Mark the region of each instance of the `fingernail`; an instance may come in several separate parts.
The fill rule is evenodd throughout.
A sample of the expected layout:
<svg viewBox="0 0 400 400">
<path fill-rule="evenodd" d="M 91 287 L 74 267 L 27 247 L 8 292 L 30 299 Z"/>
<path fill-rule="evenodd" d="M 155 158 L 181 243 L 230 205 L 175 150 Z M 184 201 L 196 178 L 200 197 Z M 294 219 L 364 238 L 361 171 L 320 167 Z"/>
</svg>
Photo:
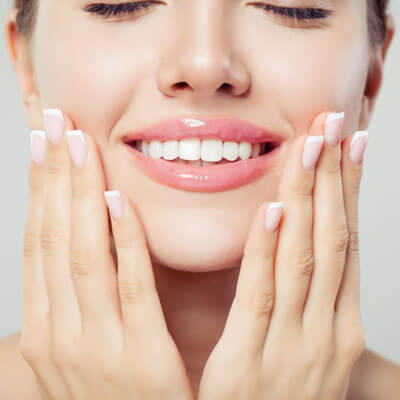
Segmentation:
<svg viewBox="0 0 400 400">
<path fill-rule="evenodd" d="M 304 168 L 311 173 L 313 171 L 316 163 L 321 152 L 322 147 L 324 140 L 324 136 L 309 136 L 304 145 L 303 152 L 303 158 L 302 160 Z"/>
<path fill-rule="evenodd" d="M 281 218 L 282 214 L 283 207 L 283 203 L 281 202 L 273 202 L 269 204 L 269 205 L 266 212 L 265 225 L 266 229 L 270 232 L 273 233 L 277 228 Z"/>
<path fill-rule="evenodd" d="M 57 109 L 44 109 L 43 113 L 45 128 L 47 133 L 47 137 L 52 144 L 57 145 L 60 141 L 63 136 L 64 132 L 64 119 L 61 110 Z"/>
<path fill-rule="evenodd" d="M 366 130 L 362 131 L 358 131 L 354 134 L 351 142 L 350 151 L 349 155 L 351 160 L 354 164 L 359 165 L 361 162 L 363 158 L 367 144 L 368 144 L 368 132 L 369 131 Z"/>
<path fill-rule="evenodd" d="M 117 189 L 113 191 L 105 191 L 104 193 L 106 202 L 108 207 L 111 214 L 114 219 L 118 219 L 121 218 L 123 212 L 122 205 L 122 201 L 120 193 Z"/>
<path fill-rule="evenodd" d="M 32 130 L 31 133 L 30 148 L 31 146 L 31 158 L 35 163 L 42 166 L 45 160 L 46 140 L 46 136 L 44 131 L 40 130 Z"/>
<path fill-rule="evenodd" d="M 325 122 L 324 133 L 326 142 L 331 146 L 334 147 L 338 144 L 342 134 L 344 119 L 344 112 L 339 113 L 332 113 L 328 115 Z"/>
<path fill-rule="evenodd" d="M 70 154 L 73 162 L 76 168 L 81 168 L 85 164 L 87 157 L 87 148 L 84 136 L 82 130 L 72 130 L 66 132 L 66 137 L 69 149 Z"/>
</svg>

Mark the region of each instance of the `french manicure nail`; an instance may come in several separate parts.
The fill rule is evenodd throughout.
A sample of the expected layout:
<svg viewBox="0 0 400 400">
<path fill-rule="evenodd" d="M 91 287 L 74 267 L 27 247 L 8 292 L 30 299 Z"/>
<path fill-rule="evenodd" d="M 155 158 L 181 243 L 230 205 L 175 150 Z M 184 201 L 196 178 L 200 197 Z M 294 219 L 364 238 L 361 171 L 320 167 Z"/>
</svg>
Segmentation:
<svg viewBox="0 0 400 400">
<path fill-rule="evenodd" d="M 81 168 L 85 164 L 87 157 L 87 148 L 84 136 L 82 130 L 72 130 L 66 132 L 66 137 L 69 149 L 70 154 L 73 162 L 76 168 Z"/>
<path fill-rule="evenodd" d="M 57 109 L 44 109 L 43 114 L 45 127 L 48 139 L 52 144 L 57 145 L 60 141 L 63 136 L 64 132 L 64 119 L 61 110 Z"/>
<path fill-rule="evenodd" d="M 283 203 L 281 202 L 273 202 L 271 203 L 270 203 L 266 212 L 265 222 L 265 226 L 268 231 L 272 233 L 276 230 L 280 221 L 282 214 L 283 207 Z"/>
<path fill-rule="evenodd" d="M 304 145 L 303 152 L 303 158 L 302 160 L 304 168 L 311 173 L 313 171 L 316 163 L 321 152 L 322 147 L 324 140 L 324 136 L 309 136 Z"/>
<path fill-rule="evenodd" d="M 350 147 L 350 151 L 349 156 L 351 160 L 354 164 L 359 165 L 361 162 L 363 158 L 367 144 L 368 144 L 368 132 L 369 131 L 366 130 L 362 131 L 357 131 L 353 136 Z"/>
<path fill-rule="evenodd" d="M 331 146 L 334 147 L 339 143 L 341 136 L 343 128 L 344 118 L 344 112 L 339 113 L 332 113 L 328 115 L 325 122 L 324 133 L 326 142 Z"/>
<path fill-rule="evenodd" d="M 35 163 L 42 166 L 45 160 L 46 142 L 46 136 L 44 131 L 40 130 L 33 130 L 32 129 L 30 138 L 31 138 L 30 142 L 31 152 L 31 158 Z"/>
<path fill-rule="evenodd" d="M 113 191 L 105 191 L 104 193 L 106 202 L 111 214 L 114 219 L 118 219 L 121 218 L 123 212 L 122 201 L 120 193 L 117 189 Z"/>
</svg>

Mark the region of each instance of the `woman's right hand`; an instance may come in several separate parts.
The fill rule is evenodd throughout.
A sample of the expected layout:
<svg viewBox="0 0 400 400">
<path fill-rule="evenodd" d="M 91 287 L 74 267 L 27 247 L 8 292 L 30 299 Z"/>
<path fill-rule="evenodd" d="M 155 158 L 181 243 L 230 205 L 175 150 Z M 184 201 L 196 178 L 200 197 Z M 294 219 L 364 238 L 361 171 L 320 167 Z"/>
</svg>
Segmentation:
<svg viewBox="0 0 400 400">
<path fill-rule="evenodd" d="M 153 271 L 144 233 L 135 209 L 126 196 L 122 194 L 124 214 L 120 219 L 111 218 L 118 266 L 114 263 L 109 240 L 110 229 L 105 196 L 106 184 L 100 155 L 95 142 L 90 136 L 83 133 L 88 152 L 81 153 L 79 148 L 75 159 L 69 155 L 69 145 L 78 146 L 80 138 L 76 135 L 68 136 L 72 143 L 67 142 L 66 131 L 75 129 L 73 122 L 65 113 L 52 112 L 45 117 L 46 132 L 62 137 L 58 144 L 43 141 L 45 149 L 40 157 L 41 136 L 33 135 L 33 150 L 39 150 L 36 160 L 42 159 L 42 166 L 31 159 L 29 169 L 29 202 L 24 234 L 23 263 L 23 326 L 20 339 L 20 352 L 32 368 L 37 378 L 43 399 L 61 400 L 116 399 L 120 400 L 151 399 L 193 400 L 193 395 L 183 361 L 167 327 L 156 288 Z M 87 153 L 87 162 L 79 169 L 71 162 Z M 117 200 L 114 196 L 109 204 L 115 205 Z"/>
</svg>

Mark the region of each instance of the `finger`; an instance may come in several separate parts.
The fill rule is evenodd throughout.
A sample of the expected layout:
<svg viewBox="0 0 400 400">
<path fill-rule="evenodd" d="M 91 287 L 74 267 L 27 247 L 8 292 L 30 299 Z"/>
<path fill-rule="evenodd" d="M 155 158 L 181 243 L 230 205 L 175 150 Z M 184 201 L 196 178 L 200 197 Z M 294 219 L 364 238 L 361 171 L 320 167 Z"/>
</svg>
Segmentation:
<svg viewBox="0 0 400 400">
<path fill-rule="evenodd" d="M 80 130 L 71 130 L 66 132 L 66 136 L 72 164 L 71 171 L 72 196 L 71 211 L 72 215 L 71 224 L 71 271 L 82 318 L 82 331 L 89 331 L 89 337 L 94 338 L 105 333 L 111 329 L 120 329 L 121 317 L 119 305 L 116 271 L 111 254 L 109 239 L 108 212 L 103 198 L 106 185 L 100 157 L 96 144 L 90 135 L 86 134 Z"/>
<path fill-rule="evenodd" d="M 347 248 L 347 255 L 340 287 L 338 293 L 335 306 L 336 312 L 335 316 L 338 329 L 342 329 L 344 323 L 346 324 L 360 314 L 360 271 L 359 248 L 359 218 L 358 214 L 360 186 L 362 177 L 363 163 L 362 157 L 368 142 L 368 131 L 359 131 L 344 140 L 342 144 L 342 152 L 343 156 L 341 161 L 342 169 L 343 191 L 347 222 L 349 233 L 349 242 Z M 350 159 L 350 153 L 351 143 L 354 138 L 354 145 L 352 154 L 356 163 Z"/>
<path fill-rule="evenodd" d="M 46 143 L 45 132 L 42 130 L 31 130 L 31 157 L 28 174 L 29 192 L 29 200 L 24 232 L 23 257 L 22 275 L 23 287 L 23 331 L 30 331 L 38 321 L 43 319 L 47 315 L 49 306 L 42 264 L 40 246 L 40 231 L 42 216 L 42 205 L 44 200 L 46 181 L 46 170 L 44 166 L 46 151 Z"/>
<path fill-rule="evenodd" d="M 130 342 L 142 343 L 148 345 L 152 342 L 152 338 L 158 341 L 167 331 L 166 325 L 155 283 L 153 270 L 144 232 L 136 210 L 127 197 L 118 190 L 104 192 L 104 196 L 111 214 L 112 228 L 118 264 L 118 285 L 125 338 Z"/>
<path fill-rule="evenodd" d="M 305 305 L 303 325 L 313 332 L 318 326 L 321 330 L 324 322 L 327 329 L 331 329 L 333 319 L 334 305 L 344 265 L 347 245 L 347 225 L 344 205 L 340 162 L 341 158 L 341 142 L 344 123 L 344 113 L 335 113 L 328 115 L 324 129 L 326 140 L 320 158 L 319 166 L 316 172 L 316 177 L 314 191 L 314 268 Z M 329 141 L 331 135 L 333 143 Z"/>
<path fill-rule="evenodd" d="M 64 118 L 60 110 L 53 109 L 43 111 L 47 137 L 47 146 L 46 161 L 47 175 L 46 192 L 43 207 L 43 217 L 40 238 L 47 292 L 49 297 L 51 327 L 55 337 L 59 339 L 71 336 L 81 329 L 80 312 L 70 271 L 70 195 L 71 191 L 70 182 L 70 162 L 67 145 L 65 140 L 64 129 L 69 127 L 64 125 Z M 58 138 L 58 142 L 53 141 Z"/>
<path fill-rule="evenodd" d="M 315 166 L 318 160 L 323 142 L 323 137 L 316 134 L 320 132 L 318 127 L 322 118 L 318 117 L 314 122 L 310 130 L 310 135 L 303 135 L 295 139 L 285 165 L 279 188 L 280 197 L 285 205 L 285 217 L 282 221 L 276 258 L 275 278 L 276 282 L 276 301 L 274 314 L 271 320 L 269 334 L 271 338 L 280 336 L 283 330 L 301 327 L 304 300 L 308 287 L 313 264 L 312 225 L 313 220 L 312 199 Z M 303 161 L 307 161 L 307 170 L 304 166 Z"/>
<path fill-rule="evenodd" d="M 282 203 L 272 203 L 264 202 L 258 210 L 252 222 L 245 246 L 234 299 L 232 303 L 221 339 L 227 347 L 232 343 L 232 348 L 225 351 L 238 352 L 239 346 L 243 346 L 243 354 L 247 353 L 251 355 L 257 354 L 264 345 L 274 301 L 274 279 L 273 274 L 275 250 L 278 232 L 278 226 L 282 213 Z M 273 232 L 266 230 L 266 220 L 272 223 Z"/>
</svg>

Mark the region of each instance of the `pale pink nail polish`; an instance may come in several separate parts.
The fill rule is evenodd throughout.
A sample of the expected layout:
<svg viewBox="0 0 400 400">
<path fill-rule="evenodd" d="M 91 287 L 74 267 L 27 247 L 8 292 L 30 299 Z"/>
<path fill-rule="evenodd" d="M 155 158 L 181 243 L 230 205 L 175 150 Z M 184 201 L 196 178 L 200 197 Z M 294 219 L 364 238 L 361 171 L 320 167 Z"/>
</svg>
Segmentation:
<svg viewBox="0 0 400 400">
<path fill-rule="evenodd" d="M 104 193 L 106 202 L 111 214 L 114 219 L 118 219 L 122 217 L 123 211 L 122 201 L 120 193 L 117 189 L 113 191 L 105 191 Z"/>
<path fill-rule="evenodd" d="M 45 160 L 46 146 L 46 135 L 44 131 L 40 130 L 32 130 L 31 133 L 31 158 L 35 163 L 39 165 L 43 165 Z"/>
<path fill-rule="evenodd" d="M 85 164 L 87 157 L 87 148 L 84 136 L 82 130 L 70 130 L 72 131 L 67 131 L 66 136 L 70 154 L 73 162 L 76 168 L 81 168 Z"/>
<path fill-rule="evenodd" d="M 350 147 L 350 151 L 349 156 L 351 160 L 354 164 L 359 165 L 362 161 L 366 148 L 368 141 L 368 131 L 364 130 L 366 131 L 357 131 L 353 136 Z"/>
<path fill-rule="evenodd" d="M 57 109 L 44 109 L 43 113 L 45 128 L 47 135 L 48 139 L 53 145 L 57 145 L 60 141 L 63 136 L 64 132 L 64 119 L 61 110 Z"/>
<path fill-rule="evenodd" d="M 344 122 L 344 112 L 339 113 L 333 113 L 328 115 L 325 122 L 324 132 L 325 140 L 330 146 L 335 147 L 339 143 L 342 133 Z"/>
<path fill-rule="evenodd" d="M 282 214 L 283 207 L 283 203 L 281 202 L 273 202 L 269 204 L 269 205 L 266 212 L 265 224 L 266 230 L 272 233 L 276 230 L 280 221 Z"/>
<path fill-rule="evenodd" d="M 313 171 L 316 163 L 321 152 L 322 147 L 324 140 L 324 136 L 309 136 L 304 145 L 303 150 L 303 156 L 302 160 L 304 168 L 311 173 Z"/>
</svg>

